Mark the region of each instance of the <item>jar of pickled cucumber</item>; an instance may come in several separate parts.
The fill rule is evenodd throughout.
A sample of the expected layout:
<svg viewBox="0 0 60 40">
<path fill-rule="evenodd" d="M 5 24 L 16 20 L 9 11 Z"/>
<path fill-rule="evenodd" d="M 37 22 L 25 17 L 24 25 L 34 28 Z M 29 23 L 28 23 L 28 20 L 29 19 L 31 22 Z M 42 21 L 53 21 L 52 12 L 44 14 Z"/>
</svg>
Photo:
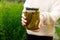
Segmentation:
<svg viewBox="0 0 60 40">
<path fill-rule="evenodd" d="M 29 30 L 34 30 L 38 29 L 39 17 L 39 8 L 26 8 L 26 12 L 24 12 L 24 13 L 26 17 L 27 23 L 28 24 L 24 27 Z"/>
</svg>

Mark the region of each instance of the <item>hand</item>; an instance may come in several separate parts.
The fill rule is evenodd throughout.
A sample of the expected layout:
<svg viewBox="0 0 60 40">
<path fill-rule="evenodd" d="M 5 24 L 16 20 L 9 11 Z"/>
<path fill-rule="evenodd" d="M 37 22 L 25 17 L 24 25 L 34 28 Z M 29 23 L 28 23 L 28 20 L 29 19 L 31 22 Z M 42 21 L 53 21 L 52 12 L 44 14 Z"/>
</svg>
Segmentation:
<svg viewBox="0 0 60 40">
<path fill-rule="evenodd" d="M 22 21 L 22 25 L 25 26 L 27 22 L 26 18 L 23 12 L 22 14 L 22 18 L 21 19 Z"/>
<path fill-rule="evenodd" d="M 41 28 L 43 25 L 44 19 L 43 15 L 40 15 L 40 20 L 38 26 L 39 29 L 35 30 L 31 30 L 31 31 L 38 32 Z M 22 25 L 25 26 L 27 22 L 26 18 L 23 12 L 22 17 Z"/>
</svg>

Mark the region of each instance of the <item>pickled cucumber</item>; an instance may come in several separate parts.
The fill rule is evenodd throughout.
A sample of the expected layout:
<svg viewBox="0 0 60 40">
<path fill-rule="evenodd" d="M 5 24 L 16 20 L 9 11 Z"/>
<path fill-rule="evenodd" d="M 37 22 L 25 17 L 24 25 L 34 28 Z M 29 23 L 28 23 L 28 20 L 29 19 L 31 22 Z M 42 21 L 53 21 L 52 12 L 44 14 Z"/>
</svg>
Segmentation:
<svg viewBox="0 0 60 40">
<path fill-rule="evenodd" d="M 30 21 L 29 25 L 27 25 L 27 27 L 29 30 L 33 30 L 38 29 L 38 25 L 39 19 L 39 14 L 40 13 L 36 12 L 32 14 L 32 17 Z"/>
<path fill-rule="evenodd" d="M 33 12 L 29 12 L 28 11 L 24 12 L 24 13 L 26 17 L 27 23 L 28 24 L 24 27 L 29 30 L 34 30 L 38 29 L 38 25 L 39 19 L 39 12 L 37 11 Z"/>
</svg>

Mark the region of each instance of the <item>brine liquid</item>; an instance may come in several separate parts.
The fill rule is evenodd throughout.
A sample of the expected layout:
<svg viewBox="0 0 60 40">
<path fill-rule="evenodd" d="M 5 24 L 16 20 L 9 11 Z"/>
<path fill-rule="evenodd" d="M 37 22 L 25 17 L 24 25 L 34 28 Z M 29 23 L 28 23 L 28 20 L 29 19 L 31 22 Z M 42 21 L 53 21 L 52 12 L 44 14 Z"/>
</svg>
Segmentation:
<svg viewBox="0 0 60 40">
<path fill-rule="evenodd" d="M 38 29 L 38 25 L 39 19 L 39 12 L 35 11 L 37 12 L 24 12 L 24 13 L 26 17 L 27 23 L 28 24 L 24 27 L 29 30 L 34 30 Z"/>
</svg>

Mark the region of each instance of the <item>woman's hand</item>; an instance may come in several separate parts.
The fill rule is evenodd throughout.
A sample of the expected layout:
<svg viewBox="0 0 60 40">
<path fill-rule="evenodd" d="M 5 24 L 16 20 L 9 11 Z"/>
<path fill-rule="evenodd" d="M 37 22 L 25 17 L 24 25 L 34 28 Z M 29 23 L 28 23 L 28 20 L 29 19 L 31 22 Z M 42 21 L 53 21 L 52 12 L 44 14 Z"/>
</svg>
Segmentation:
<svg viewBox="0 0 60 40">
<path fill-rule="evenodd" d="M 43 15 L 40 15 L 40 20 L 38 26 L 39 29 L 35 30 L 30 30 L 36 32 L 40 31 L 40 30 L 43 25 L 43 23 L 45 19 Z M 23 12 L 22 17 L 22 25 L 24 26 L 28 24 L 26 24 L 27 22 L 26 18 Z"/>
<path fill-rule="evenodd" d="M 21 19 L 22 21 L 22 25 L 25 26 L 27 22 L 26 18 L 23 12 L 22 14 L 22 18 Z"/>
</svg>

